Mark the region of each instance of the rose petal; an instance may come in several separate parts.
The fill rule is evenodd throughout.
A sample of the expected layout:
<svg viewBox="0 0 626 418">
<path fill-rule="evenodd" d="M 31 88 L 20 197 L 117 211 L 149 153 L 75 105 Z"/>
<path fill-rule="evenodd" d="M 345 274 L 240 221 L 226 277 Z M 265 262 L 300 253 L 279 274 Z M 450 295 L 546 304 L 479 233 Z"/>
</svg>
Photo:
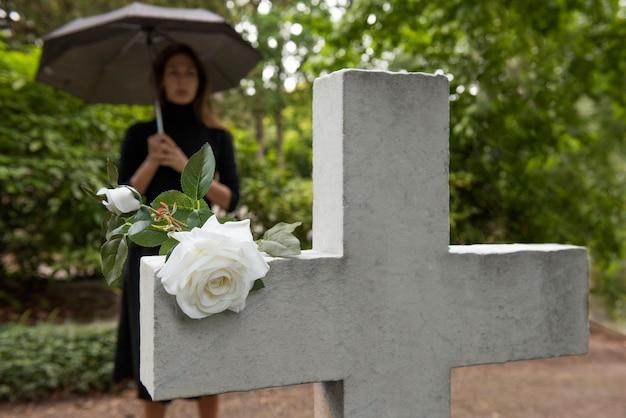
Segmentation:
<svg viewBox="0 0 626 418">
<path fill-rule="evenodd" d="M 252 241 L 253 237 L 250 230 L 250 220 L 248 219 L 234 222 L 227 222 L 221 225 L 219 233 L 229 236 L 231 239 L 242 242 Z"/>
<path fill-rule="evenodd" d="M 189 302 L 188 297 L 184 292 L 181 292 L 176 295 L 176 300 L 178 304 L 185 314 L 191 318 L 196 319 L 200 319 L 208 316 L 211 314 L 199 310 L 195 304 Z"/>
<path fill-rule="evenodd" d="M 121 212 L 126 213 L 130 212 L 135 211 L 140 208 L 140 202 L 136 199 L 131 190 L 126 187 L 122 186 L 123 187 L 118 187 L 109 191 L 109 195 L 111 199 L 115 205 Z"/>
<path fill-rule="evenodd" d="M 206 261 L 199 257 L 194 257 L 193 248 L 193 244 L 189 244 L 184 242 L 176 246 L 170 256 L 157 275 L 160 279 L 166 291 L 171 294 L 176 294 L 180 288 L 184 287 L 187 281 L 189 274 L 202 265 Z"/>
<path fill-rule="evenodd" d="M 177 302 L 183 311 L 192 318 L 202 318 L 229 309 L 237 313 L 245 308 L 247 296 L 256 279 L 265 276 L 269 267 L 253 241 L 249 220 L 220 224 L 217 218 L 214 214 L 201 228 L 194 228 L 187 232 L 175 232 L 168 235 L 180 242 L 158 274 L 167 292 L 176 295 Z M 219 284 L 215 281 L 226 276 L 225 282 Z"/>
<path fill-rule="evenodd" d="M 181 243 L 185 241 L 188 241 L 192 239 L 191 232 L 187 231 L 179 231 L 177 232 L 170 232 L 169 231 L 168 236 L 180 242 Z"/>
<path fill-rule="evenodd" d="M 102 203 L 107 209 L 108 210 L 113 213 L 119 215 L 121 214 L 119 210 L 112 204 L 111 204 L 105 200 L 103 200 Z"/>
<path fill-rule="evenodd" d="M 255 279 L 261 278 L 265 276 L 269 270 L 269 266 L 264 258 L 256 248 L 256 246 L 252 243 L 243 243 L 241 247 L 244 253 L 244 257 L 247 261 L 246 265 L 247 265 L 249 271 L 249 275 Z"/>
<path fill-rule="evenodd" d="M 237 221 L 229 221 L 222 224 L 220 223 L 215 215 L 212 215 L 200 229 L 204 232 L 209 232 L 218 234 L 229 237 L 231 239 L 237 241 L 252 241 L 253 239 L 250 229 L 250 220 L 248 219 Z"/>
<path fill-rule="evenodd" d="M 220 225 L 220 224 L 216 215 L 212 215 L 202 226 L 200 229 L 203 231 L 213 231 L 216 227 Z"/>
</svg>

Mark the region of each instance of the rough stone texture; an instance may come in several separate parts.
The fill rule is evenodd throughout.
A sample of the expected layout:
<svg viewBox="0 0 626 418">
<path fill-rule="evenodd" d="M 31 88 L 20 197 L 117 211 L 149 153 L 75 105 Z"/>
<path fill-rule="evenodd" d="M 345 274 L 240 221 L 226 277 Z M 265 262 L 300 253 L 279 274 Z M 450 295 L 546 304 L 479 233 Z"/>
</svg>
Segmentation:
<svg viewBox="0 0 626 418">
<path fill-rule="evenodd" d="M 265 289 L 250 296 L 245 310 L 239 314 L 228 312 L 200 320 L 190 320 L 177 307 L 174 299 L 155 283 L 154 271 L 163 261 L 163 257 L 145 257 L 142 261 L 141 287 L 142 343 L 142 380 L 157 400 L 312 382 L 330 382 L 316 388 L 327 408 L 316 408 L 319 417 L 346 418 L 448 417 L 450 413 L 450 368 L 474 364 L 585 353 L 587 349 L 587 256 L 585 248 L 554 245 L 449 246 L 448 203 L 448 82 L 444 76 L 343 70 L 314 81 L 313 249 L 294 259 L 271 259 Z"/>
</svg>

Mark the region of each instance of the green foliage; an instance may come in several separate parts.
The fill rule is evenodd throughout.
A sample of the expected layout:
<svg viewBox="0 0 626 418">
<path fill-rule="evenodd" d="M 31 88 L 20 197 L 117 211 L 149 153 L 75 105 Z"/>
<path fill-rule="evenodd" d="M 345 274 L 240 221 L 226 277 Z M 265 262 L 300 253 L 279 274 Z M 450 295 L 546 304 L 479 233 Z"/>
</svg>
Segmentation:
<svg viewBox="0 0 626 418">
<path fill-rule="evenodd" d="M 115 237 L 105 242 L 102 247 L 101 254 L 102 272 L 108 285 L 113 286 L 118 284 L 122 276 L 123 271 L 128 252 L 127 241 L 125 236 L 115 236 Z"/>
<path fill-rule="evenodd" d="M 300 254 L 300 241 L 292 234 L 295 228 L 301 225 L 301 222 L 296 222 L 291 224 L 280 222 L 264 233 L 263 238 L 257 242 L 259 250 L 267 253 L 273 256 L 291 256 Z"/>
<path fill-rule="evenodd" d="M 350 1 L 347 8 L 322 1 L 273 1 L 270 13 L 260 14 L 256 2 L 237 2 L 233 9 L 218 1 L 175 0 L 167 5 L 208 7 L 239 23 L 242 34 L 263 53 L 264 60 L 237 88 L 216 100 L 216 106 L 234 134 L 241 185 L 240 214 L 251 218 L 256 236 L 278 221 L 304 223 L 295 233 L 310 249 L 311 209 L 311 81 L 320 74 L 348 67 L 447 73 L 451 79 L 451 214 L 451 240 L 456 243 L 489 242 L 563 242 L 589 246 L 593 259 L 593 291 L 603 295 L 612 311 L 626 310 L 626 95 L 626 48 L 626 10 L 617 0 L 580 2 L 576 1 L 472 2 L 461 0 L 430 2 L 423 0 Z M 93 188 L 101 185 L 105 156 L 116 157 L 121 133 L 140 114 L 126 108 L 86 107 L 71 97 L 31 82 L 38 49 L 29 47 L 23 52 L 0 53 L 0 108 L 10 110 L 0 121 L 0 194 L 8 215 L 0 218 L 0 244 L 18 255 L 19 272 L 33 271 L 42 262 L 60 266 L 81 260 L 80 266 L 97 266 L 97 234 L 88 231 L 103 221 L 97 203 L 72 196 L 81 192 L 78 177 L 90 177 Z M 15 24 L 15 36 L 42 35 L 72 17 L 99 13 L 128 3 L 122 0 L 25 2 L 20 9 L 25 27 Z M 287 72 L 282 60 L 289 56 L 301 63 L 293 75 Z M 299 80 L 296 90 L 287 94 L 282 83 L 291 76 Z M 272 67 L 275 75 L 263 80 L 263 70 Z M 304 28 L 299 34 L 289 29 L 297 22 Z M 40 216 L 44 206 L 50 215 Z M 53 218 L 53 226 L 42 225 Z"/>
<path fill-rule="evenodd" d="M 0 246 L 2 253 L 15 255 L 11 264 L 2 264 L 8 277 L 40 277 L 42 265 L 51 269 L 47 274 L 60 277 L 97 275 L 99 268 L 99 249 L 101 238 L 101 229 L 106 213 L 99 202 L 90 198 L 81 184 L 94 191 L 106 182 L 106 159 L 111 156 L 116 161 L 120 139 L 124 130 L 131 122 L 149 115 L 145 109 L 120 106 L 90 106 L 57 90 L 33 81 L 33 77 L 40 51 L 33 46 L 21 51 L 8 50 L 0 39 L 0 107 L 2 114 L 0 121 L 0 201 L 2 205 L 0 220 Z"/>
<path fill-rule="evenodd" d="M 169 255 L 177 243 L 166 234 L 171 231 L 189 230 L 203 225 L 213 213 L 209 208 L 204 198 L 208 191 L 212 182 L 216 164 L 212 150 L 208 144 L 204 144 L 198 152 L 191 156 L 182 173 L 180 181 L 183 192 L 176 190 L 169 190 L 161 193 L 151 202 L 151 206 L 139 205 L 134 214 L 127 217 L 113 215 L 109 219 L 105 236 L 107 240 L 101 247 L 101 262 L 102 272 L 108 285 L 112 286 L 118 284 L 122 277 L 128 254 L 128 239 L 141 246 L 148 247 L 161 246 L 158 253 Z M 111 192 L 132 190 L 131 199 L 142 202 L 142 196 L 132 187 L 117 184 L 117 169 L 108 161 L 107 166 L 109 178 L 115 189 Z M 119 205 L 114 200 L 108 205 Z M 107 190 L 107 197 L 113 198 Z"/>
<path fill-rule="evenodd" d="M 280 221 L 289 223 L 296 222 L 302 222 L 302 227 L 295 230 L 294 235 L 300 240 L 303 249 L 311 248 L 311 239 L 310 232 L 312 228 L 312 184 L 311 179 L 296 177 L 284 170 L 277 170 L 265 161 L 256 161 L 252 164 L 254 176 L 249 176 L 242 179 L 242 194 L 240 207 L 250 212 L 242 215 L 251 219 L 254 234 L 258 238 L 270 227 Z"/>
<path fill-rule="evenodd" d="M 13 325 L 0 327 L 0 401 L 8 401 L 42 399 L 53 393 L 84 393 L 92 391 L 107 391 L 113 387 L 112 377 L 115 342 L 115 323 L 91 325 L 53 325 L 45 324 L 33 326 Z"/>
<path fill-rule="evenodd" d="M 451 236 L 454 243 L 495 242 L 559 242 L 583 245 L 590 248 L 594 264 L 593 291 L 602 294 L 613 311 L 626 306 L 626 277 L 624 267 L 626 256 L 626 98 L 626 49 L 622 47 L 626 32 L 626 10 L 616 1 L 564 2 L 554 1 L 495 2 L 388 0 L 382 8 L 373 2 L 356 0 L 347 11 L 340 24 L 327 40 L 322 55 L 309 69 L 315 71 L 353 67 L 444 73 L 451 79 L 451 136 L 450 140 Z"/>
<path fill-rule="evenodd" d="M 295 113 L 304 119 L 294 116 L 286 126 L 291 126 L 286 134 L 285 148 L 294 150 L 289 154 L 293 157 L 286 160 L 284 169 L 277 168 L 276 154 L 271 150 L 262 159 L 258 158 L 259 146 L 254 137 L 254 132 L 238 125 L 233 121 L 233 136 L 237 139 L 236 150 L 237 164 L 241 180 L 241 187 L 239 209 L 235 213 L 237 218 L 250 218 L 255 239 L 260 238 L 265 231 L 279 221 L 290 222 L 302 221 L 302 226 L 294 231 L 301 243 L 303 249 L 310 249 L 312 244 L 310 233 L 312 226 L 312 198 L 311 163 L 312 155 L 311 138 L 310 102 L 308 102 L 309 108 Z M 291 115 L 293 111 L 289 107 L 285 114 Z M 236 218 L 231 216 L 223 219 L 227 220 Z"/>
<path fill-rule="evenodd" d="M 265 287 L 264 282 L 261 280 L 263 279 L 257 279 L 253 284 L 252 289 L 251 287 L 250 292 L 253 292 L 261 289 Z"/>
<path fill-rule="evenodd" d="M 189 197 L 195 200 L 201 200 L 207 193 L 213 179 L 215 167 L 215 161 L 211 147 L 206 142 L 198 152 L 191 156 L 181 175 L 181 184 L 183 192 Z"/>
</svg>

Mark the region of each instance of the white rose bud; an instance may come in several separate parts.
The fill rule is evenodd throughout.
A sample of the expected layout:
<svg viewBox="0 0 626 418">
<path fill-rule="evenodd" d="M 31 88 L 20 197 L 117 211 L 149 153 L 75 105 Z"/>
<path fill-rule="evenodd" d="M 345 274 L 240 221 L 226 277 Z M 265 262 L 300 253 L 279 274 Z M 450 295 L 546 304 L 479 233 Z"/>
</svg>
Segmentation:
<svg viewBox="0 0 626 418">
<path fill-rule="evenodd" d="M 129 186 L 122 185 L 124 186 L 119 186 L 113 189 L 102 188 L 97 191 L 96 195 L 106 195 L 106 199 L 102 201 L 103 205 L 110 211 L 118 215 L 125 213 L 136 211 L 140 208 L 141 204 L 140 200 L 136 197 L 140 195 L 136 190 Z"/>
<path fill-rule="evenodd" d="M 248 219 L 236 222 L 220 223 L 214 214 L 201 228 L 194 228 L 190 231 L 173 232 L 168 235 L 179 241 L 167 261 L 157 274 L 167 292 L 175 296 L 179 307 L 191 318 L 203 318 L 228 309 L 235 312 L 239 312 L 244 309 L 247 296 L 256 279 L 264 277 L 270 268 L 257 248 L 250 231 L 250 223 Z"/>
</svg>

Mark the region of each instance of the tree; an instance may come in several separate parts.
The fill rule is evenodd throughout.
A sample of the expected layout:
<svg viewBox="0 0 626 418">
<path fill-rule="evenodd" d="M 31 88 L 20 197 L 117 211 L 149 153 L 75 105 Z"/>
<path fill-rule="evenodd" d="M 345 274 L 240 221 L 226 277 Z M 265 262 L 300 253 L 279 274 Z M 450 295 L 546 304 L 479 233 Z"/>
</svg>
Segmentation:
<svg viewBox="0 0 626 418">
<path fill-rule="evenodd" d="M 451 88 L 451 205 L 452 241 L 457 243 L 514 241 L 523 242 L 567 242 L 589 246 L 594 260 L 594 291 L 604 294 L 611 307 L 623 307 L 626 290 L 624 263 L 626 256 L 626 151 L 625 130 L 626 52 L 622 46 L 626 33 L 626 9 L 617 2 L 581 1 L 469 2 L 458 0 L 439 2 L 392 0 L 380 4 L 355 0 L 323 49 L 327 59 L 312 72 L 349 66 L 412 71 L 437 72 L 448 76 Z"/>
<path fill-rule="evenodd" d="M 328 7 L 313 7 L 314 1 L 243 1 L 227 3 L 229 11 L 229 21 L 237 22 L 236 29 L 260 51 L 264 58 L 263 62 L 243 82 L 243 87 L 238 98 L 240 107 L 250 110 L 261 155 L 265 155 L 267 146 L 264 121 L 269 117 L 274 121 L 276 160 L 279 167 L 284 168 L 284 147 L 285 127 L 284 114 L 287 107 L 293 105 L 300 107 L 309 106 L 308 102 L 293 102 L 299 96 L 289 97 L 298 89 L 309 89 L 312 78 L 307 78 L 300 69 L 317 50 L 320 40 L 332 29 Z"/>
<path fill-rule="evenodd" d="M 594 260 L 593 291 L 604 295 L 613 312 L 626 311 L 626 140 L 626 77 L 626 50 L 622 45 L 626 35 L 626 8 L 616 0 L 541 0 L 493 2 L 394 0 L 375 2 L 363 0 L 271 0 L 186 1 L 152 2 L 165 5 L 207 7 L 226 17 L 264 56 L 263 62 L 247 76 L 240 87 L 217 97 L 219 111 L 235 133 L 244 184 L 242 202 L 255 210 L 257 223 L 270 224 L 278 217 L 290 222 L 289 213 L 310 217 L 311 130 L 310 121 L 311 83 L 318 75 L 348 67 L 443 73 L 450 79 L 451 131 L 451 240 L 456 243 L 489 242 L 567 242 L 589 246 Z M 11 23 L 17 38 L 32 40 L 74 16 L 101 13 L 129 2 L 118 0 L 29 2 L 0 0 L 3 9 L 19 11 L 23 19 Z"/>
</svg>

